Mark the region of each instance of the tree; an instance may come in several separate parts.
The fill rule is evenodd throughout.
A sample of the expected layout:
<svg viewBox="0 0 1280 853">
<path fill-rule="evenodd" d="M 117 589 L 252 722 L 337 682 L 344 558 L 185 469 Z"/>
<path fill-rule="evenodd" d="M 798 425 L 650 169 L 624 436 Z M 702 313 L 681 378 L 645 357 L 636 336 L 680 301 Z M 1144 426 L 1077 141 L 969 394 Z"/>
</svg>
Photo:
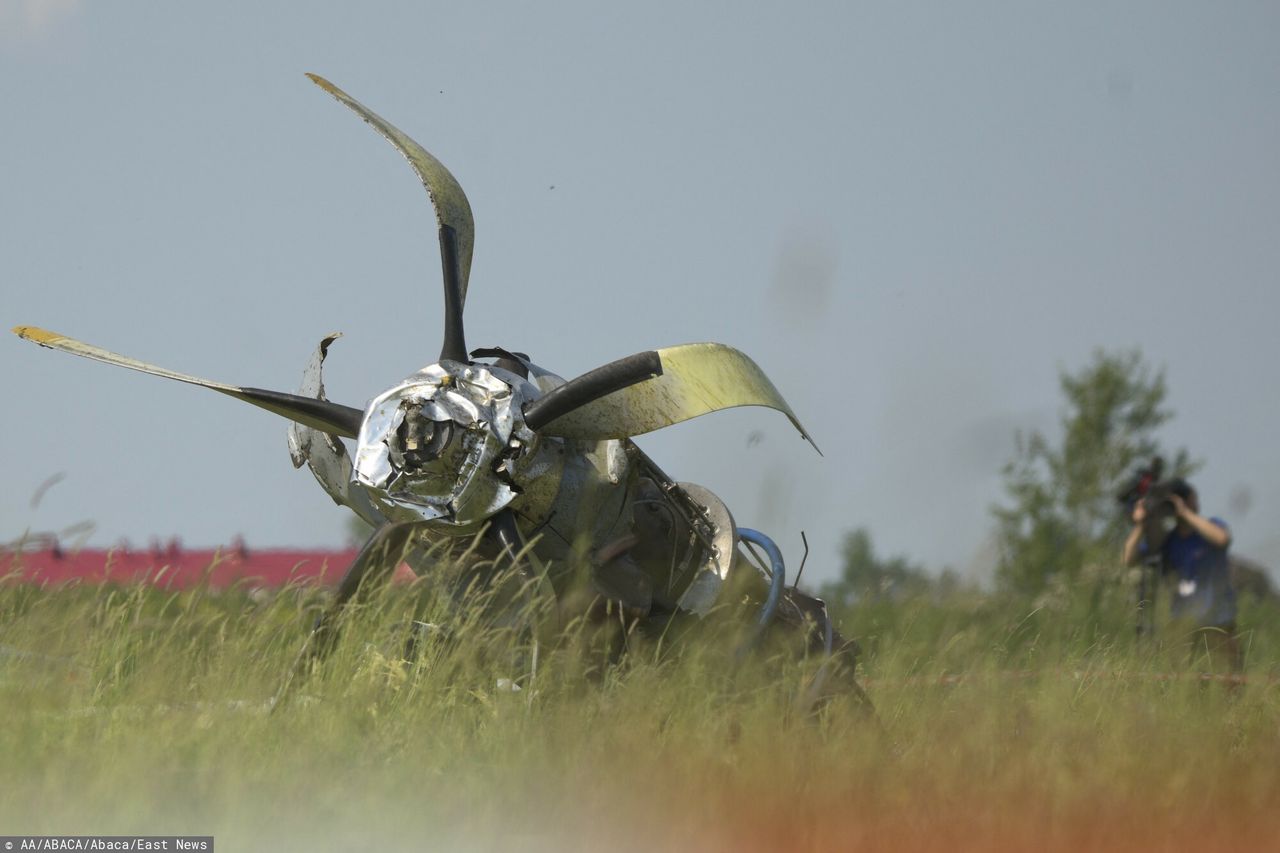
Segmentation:
<svg viewBox="0 0 1280 853">
<path fill-rule="evenodd" d="M 863 527 L 846 534 L 841 548 L 843 564 L 840 579 L 821 585 L 820 596 L 833 608 L 844 608 L 858 601 L 885 599 L 896 600 L 930 590 L 931 580 L 927 572 L 901 556 L 883 559 L 876 555 L 869 532 Z"/>
<path fill-rule="evenodd" d="M 1121 538 L 1130 525 L 1115 497 L 1135 469 L 1159 454 L 1166 459 L 1165 476 L 1187 476 L 1195 467 L 1183 448 L 1174 454 L 1162 453 L 1154 432 L 1173 416 L 1165 406 L 1166 388 L 1164 370 L 1152 370 L 1137 350 L 1115 353 L 1096 350 L 1090 363 L 1076 374 L 1060 373 L 1059 383 L 1067 404 L 1061 418 L 1061 443 L 1056 445 L 1041 432 L 1018 433 L 1015 457 L 1002 469 L 1010 505 L 992 507 L 998 524 L 1001 557 L 996 576 L 998 586 L 1007 591 L 1034 596 L 1055 576 L 1071 581 L 1085 565 L 1115 562 Z"/>
</svg>

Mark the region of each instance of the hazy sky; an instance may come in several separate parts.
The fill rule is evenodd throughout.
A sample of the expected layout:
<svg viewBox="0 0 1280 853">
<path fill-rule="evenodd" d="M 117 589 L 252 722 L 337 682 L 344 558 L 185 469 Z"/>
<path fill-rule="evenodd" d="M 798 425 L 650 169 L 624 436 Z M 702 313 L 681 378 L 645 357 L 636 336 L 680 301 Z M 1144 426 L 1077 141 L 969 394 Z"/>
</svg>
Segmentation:
<svg viewBox="0 0 1280 853">
<path fill-rule="evenodd" d="M 37 324 L 170 368 L 230 382 L 291 391 L 319 338 L 341 329 L 326 369 L 330 398 L 357 406 L 438 355 L 442 306 L 433 215 L 421 186 L 394 150 L 302 75 L 320 72 L 406 131 L 450 166 L 472 200 L 478 232 L 467 314 L 467 343 L 520 349 L 567 377 L 639 349 L 713 339 L 744 349 L 766 369 L 826 454 L 816 455 L 779 414 L 759 409 L 717 414 L 640 440 L 669 473 L 716 490 L 743 524 L 769 530 L 796 560 L 803 528 L 814 548 L 805 577 L 832 576 L 843 532 L 865 524 L 881 549 L 940 566 L 978 566 L 1016 428 L 1054 428 L 1060 407 L 1057 371 L 1083 366 L 1095 347 L 1137 347 L 1167 371 L 1175 419 L 1161 436 L 1208 461 L 1199 481 L 1204 507 L 1234 523 L 1237 550 L 1280 567 L 1280 453 L 1275 368 L 1280 361 L 1280 7 L 1273 3 L 507 3 L 117 4 L 87 0 L 0 0 L 0 275 L 4 325 Z M 38 349 L 6 333 L 0 341 L 6 486 L 0 501 L 0 539 L 92 519 L 96 544 L 179 534 L 188 544 L 219 545 L 242 533 L 251 545 L 338 544 L 346 517 L 286 455 L 285 421 L 212 393 Z M 42 481 L 67 474 L 31 507 Z"/>
</svg>

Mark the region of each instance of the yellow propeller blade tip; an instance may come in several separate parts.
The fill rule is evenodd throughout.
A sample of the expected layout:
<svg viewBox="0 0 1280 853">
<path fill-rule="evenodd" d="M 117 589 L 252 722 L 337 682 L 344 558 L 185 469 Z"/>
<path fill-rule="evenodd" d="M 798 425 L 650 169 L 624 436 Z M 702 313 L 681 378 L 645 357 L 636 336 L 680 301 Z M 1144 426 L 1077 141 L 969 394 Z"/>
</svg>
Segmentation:
<svg viewBox="0 0 1280 853">
<path fill-rule="evenodd" d="M 51 343 L 64 338 L 65 336 L 36 327 L 32 326 L 15 326 L 12 330 L 15 334 L 24 339 L 43 345 Z"/>
<path fill-rule="evenodd" d="M 337 95 L 338 93 L 336 86 L 322 76 L 310 72 L 306 72 L 306 76 L 314 83 L 322 88 L 331 94 Z"/>
</svg>

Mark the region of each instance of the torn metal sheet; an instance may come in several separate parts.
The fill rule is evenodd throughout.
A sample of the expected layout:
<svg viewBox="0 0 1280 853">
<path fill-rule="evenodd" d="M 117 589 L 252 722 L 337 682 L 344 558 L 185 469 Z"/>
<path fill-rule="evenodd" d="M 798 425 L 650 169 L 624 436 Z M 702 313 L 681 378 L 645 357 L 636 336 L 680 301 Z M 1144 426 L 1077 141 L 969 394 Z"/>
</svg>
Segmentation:
<svg viewBox="0 0 1280 853">
<path fill-rule="evenodd" d="M 291 458 L 295 468 L 306 464 L 322 487 L 337 504 L 348 507 L 367 523 L 376 527 L 388 521 L 385 514 L 375 507 L 364 490 L 351 490 L 353 467 L 345 446 L 338 436 L 295 422 L 290 425 L 288 439 Z M 325 401 L 322 371 L 328 348 L 342 333 L 332 333 L 321 340 L 304 370 L 302 382 L 298 390 L 299 395 Z"/>
</svg>

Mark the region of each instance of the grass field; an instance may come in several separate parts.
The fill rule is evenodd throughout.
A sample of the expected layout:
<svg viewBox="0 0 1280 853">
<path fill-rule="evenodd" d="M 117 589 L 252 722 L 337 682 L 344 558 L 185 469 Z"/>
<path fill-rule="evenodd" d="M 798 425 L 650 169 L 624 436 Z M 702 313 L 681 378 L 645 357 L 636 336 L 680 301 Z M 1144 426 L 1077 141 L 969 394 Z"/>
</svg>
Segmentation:
<svg viewBox="0 0 1280 853">
<path fill-rule="evenodd" d="M 1268 850 L 1280 844 L 1280 688 L 1274 682 L 1273 609 L 1257 605 L 1241 617 L 1249 642 L 1248 684 L 1235 689 L 1194 679 L 1182 650 L 1134 644 L 1122 605 L 1094 596 L 1034 611 L 981 597 L 870 605 L 843 614 L 846 630 L 864 643 L 863 674 L 879 719 L 837 700 L 815 719 L 795 709 L 813 662 L 793 661 L 735 667 L 714 642 L 641 646 L 622 666 L 609 667 L 583 630 L 541 645 L 536 678 L 516 693 L 496 686 L 527 668 L 529 648 L 516 636 L 465 624 L 425 642 L 417 664 L 402 663 L 393 627 L 412 617 L 413 590 L 396 589 L 357 613 L 334 656 L 273 714 L 266 711 L 323 597 L 318 591 L 288 590 L 272 595 L 109 587 L 50 590 L 0 584 L 0 834 L 213 834 L 219 850 L 317 849 L 550 850 Z"/>
</svg>

